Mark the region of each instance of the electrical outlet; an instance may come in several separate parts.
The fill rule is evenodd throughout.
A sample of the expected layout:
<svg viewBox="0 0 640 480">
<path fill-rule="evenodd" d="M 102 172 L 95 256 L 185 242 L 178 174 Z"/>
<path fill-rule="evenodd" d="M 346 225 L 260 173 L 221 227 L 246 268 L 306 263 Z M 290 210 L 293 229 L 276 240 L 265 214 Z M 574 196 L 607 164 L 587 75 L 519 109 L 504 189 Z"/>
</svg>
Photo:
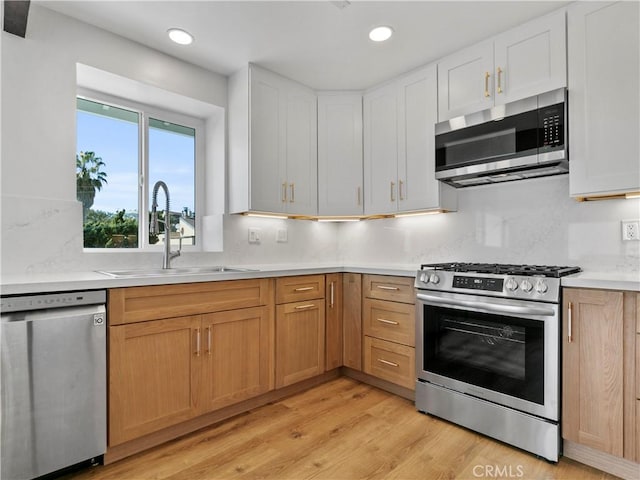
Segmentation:
<svg viewBox="0 0 640 480">
<path fill-rule="evenodd" d="M 260 243 L 260 236 L 261 232 L 259 228 L 249 228 L 248 231 L 248 242 L 251 243 L 256 244 Z"/>
<path fill-rule="evenodd" d="M 626 220 L 621 222 L 622 226 L 622 241 L 640 241 L 640 220 Z"/>
</svg>

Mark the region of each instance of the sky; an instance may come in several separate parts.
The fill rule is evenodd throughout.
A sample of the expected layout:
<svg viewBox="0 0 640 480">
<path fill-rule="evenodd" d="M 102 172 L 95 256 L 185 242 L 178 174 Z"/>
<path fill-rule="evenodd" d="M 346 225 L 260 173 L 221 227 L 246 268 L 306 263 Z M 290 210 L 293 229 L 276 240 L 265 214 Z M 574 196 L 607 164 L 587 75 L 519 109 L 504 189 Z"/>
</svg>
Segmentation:
<svg viewBox="0 0 640 480">
<path fill-rule="evenodd" d="M 106 164 L 103 168 L 107 175 L 107 183 L 96 195 L 92 209 L 113 212 L 124 208 L 128 213 L 138 211 L 137 187 L 138 171 L 138 124 L 85 112 L 77 111 L 77 144 L 76 153 L 83 151 L 93 151 Z M 149 196 L 156 180 L 162 180 L 167 184 L 170 193 L 171 211 L 181 211 L 185 206 L 195 212 L 194 193 L 194 138 L 165 130 L 150 128 L 149 137 Z M 164 192 L 158 193 L 158 204 L 163 210 L 165 203 Z"/>
</svg>

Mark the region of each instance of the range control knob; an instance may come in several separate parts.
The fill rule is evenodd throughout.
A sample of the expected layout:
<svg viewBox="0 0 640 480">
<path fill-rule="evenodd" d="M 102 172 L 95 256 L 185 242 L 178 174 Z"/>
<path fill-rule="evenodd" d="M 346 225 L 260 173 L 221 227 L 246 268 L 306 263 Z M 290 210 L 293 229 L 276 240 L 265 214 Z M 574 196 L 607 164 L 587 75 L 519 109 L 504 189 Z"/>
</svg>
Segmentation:
<svg viewBox="0 0 640 480">
<path fill-rule="evenodd" d="M 529 291 L 530 293 L 533 288 L 533 285 L 527 280 L 523 280 L 520 285 L 520 287 L 523 291 L 528 293 Z"/>
<path fill-rule="evenodd" d="M 429 281 L 428 274 L 424 272 L 420 274 L 420 281 L 424 283 L 428 283 Z"/>
<path fill-rule="evenodd" d="M 538 281 L 535 288 L 536 288 L 536 290 L 539 294 L 543 294 L 547 292 L 548 291 L 548 287 L 546 283 L 544 281 L 540 280 L 541 281 Z"/>
<path fill-rule="evenodd" d="M 440 278 L 435 274 L 431 274 L 430 279 L 429 277 L 430 282 L 434 284 L 438 284 L 440 282 Z"/>
<path fill-rule="evenodd" d="M 517 281 L 514 278 L 510 277 L 506 280 L 505 285 L 506 289 L 512 292 L 517 290 L 518 289 L 518 285 Z"/>
</svg>

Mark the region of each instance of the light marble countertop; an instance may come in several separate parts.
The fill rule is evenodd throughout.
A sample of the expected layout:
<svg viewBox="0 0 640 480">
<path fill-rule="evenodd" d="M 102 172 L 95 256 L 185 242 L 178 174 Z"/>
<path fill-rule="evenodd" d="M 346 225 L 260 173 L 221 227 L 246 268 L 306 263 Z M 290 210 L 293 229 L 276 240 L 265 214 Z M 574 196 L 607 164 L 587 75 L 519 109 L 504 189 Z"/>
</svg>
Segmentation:
<svg viewBox="0 0 640 480">
<path fill-rule="evenodd" d="M 233 272 L 173 274 L 143 277 L 114 278 L 96 271 L 57 273 L 32 273 L 8 275 L 3 275 L 0 281 L 0 294 L 5 295 L 28 294 L 38 293 L 101 289 L 124 287 L 175 284 L 271 277 L 275 277 L 343 272 L 403 276 L 414 277 L 417 269 L 416 265 L 381 265 L 349 266 L 308 264 L 268 264 L 266 265 L 226 265 L 224 267 L 250 269 L 250 271 Z"/>
<path fill-rule="evenodd" d="M 192 274 L 175 274 L 164 276 L 117 278 L 111 277 L 96 271 L 57 273 L 32 273 L 5 275 L 0 279 L 0 294 L 9 295 L 116 288 L 121 287 L 159 285 L 230 280 L 344 272 L 414 277 L 418 266 L 406 264 L 354 265 L 316 264 L 267 264 L 265 265 L 229 265 L 229 267 L 251 269 L 251 271 Z M 640 273 L 601 272 L 589 271 L 561 278 L 562 287 L 570 287 L 621 290 L 640 292 Z"/>
</svg>

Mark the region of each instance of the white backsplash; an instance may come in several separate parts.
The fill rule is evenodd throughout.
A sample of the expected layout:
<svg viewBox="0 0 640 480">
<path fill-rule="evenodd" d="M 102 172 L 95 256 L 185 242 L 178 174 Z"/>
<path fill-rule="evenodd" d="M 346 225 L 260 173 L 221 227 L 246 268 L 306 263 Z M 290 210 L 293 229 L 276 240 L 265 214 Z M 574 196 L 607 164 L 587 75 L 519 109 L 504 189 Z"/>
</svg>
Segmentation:
<svg viewBox="0 0 640 480">
<path fill-rule="evenodd" d="M 459 189 L 459 211 L 454 213 L 394 219 L 383 219 L 341 224 L 235 216 L 224 216 L 224 251 L 220 253 L 186 253 L 172 262 L 176 266 L 213 265 L 317 264 L 369 265 L 416 265 L 434 262 L 458 261 L 574 265 L 593 271 L 639 272 L 640 268 L 640 242 L 622 242 L 620 220 L 640 218 L 640 200 L 614 200 L 580 203 L 568 197 L 568 176 L 561 176 L 464 189 Z M 105 253 L 82 252 L 81 206 L 78 202 L 48 199 L 2 196 L 2 254 L 0 267 L 3 274 L 65 272 L 107 269 L 158 267 L 161 263 L 161 254 L 157 252 L 116 251 Z M 248 228 L 260 228 L 260 244 L 248 244 Z M 279 229 L 287 229 L 287 243 L 277 243 L 276 236 Z"/>
<path fill-rule="evenodd" d="M 345 225 L 341 228 L 339 245 L 340 259 L 342 263 L 393 263 L 414 264 L 455 261 L 531 264 L 576 265 L 586 270 L 603 271 L 636 272 L 640 270 L 640 242 L 622 242 L 621 237 L 621 219 L 640 219 L 640 200 L 612 200 L 588 202 L 577 202 L 569 197 L 568 175 L 459 189 L 459 211 L 446 214 L 378 220 Z"/>
</svg>

